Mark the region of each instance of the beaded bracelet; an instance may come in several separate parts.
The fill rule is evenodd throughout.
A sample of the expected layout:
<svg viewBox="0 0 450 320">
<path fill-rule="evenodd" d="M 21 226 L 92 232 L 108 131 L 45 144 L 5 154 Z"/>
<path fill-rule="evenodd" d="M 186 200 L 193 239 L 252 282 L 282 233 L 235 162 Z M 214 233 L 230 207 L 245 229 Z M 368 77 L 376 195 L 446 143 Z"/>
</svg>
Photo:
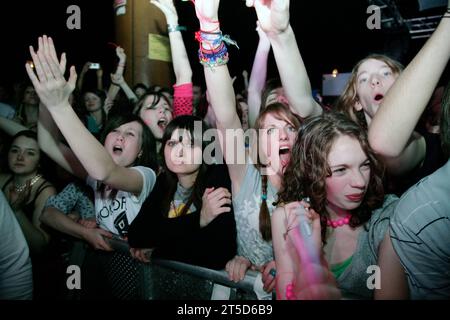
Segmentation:
<svg viewBox="0 0 450 320">
<path fill-rule="evenodd" d="M 225 64 L 229 61 L 229 57 L 227 49 L 225 43 L 234 45 L 239 48 L 235 41 L 231 40 L 229 36 L 223 36 L 221 32 L 206 32 L 201 30 L 195 33 L 195 39 L 200 43 L 199 56 L 199 60 L 201 64 L 206 65 L 210 67 L 215 67 L 220 66 Z"/>
<path fill-rule="evenodd" d="M 227 64 L 228 60 L 229 62 L 229 57 L 226 46 L 223 46 L 223 49 L 220 51 L 212 54 L 208 54 L 203 52 L 200 48 L 198 54 L 200 63 L 207 66 L 211 67 L 215 67 Z"/>
</svg>

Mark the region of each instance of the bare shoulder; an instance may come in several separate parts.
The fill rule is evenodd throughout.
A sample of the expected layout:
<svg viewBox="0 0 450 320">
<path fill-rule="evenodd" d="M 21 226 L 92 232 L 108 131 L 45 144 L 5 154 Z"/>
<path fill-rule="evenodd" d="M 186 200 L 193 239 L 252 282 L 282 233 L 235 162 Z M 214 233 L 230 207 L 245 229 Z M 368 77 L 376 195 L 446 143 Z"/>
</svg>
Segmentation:
<svg viewBox="0 0 450 320">
<path fill-rule="evenodd" d="M 284 225 L 286 220 L 286 215 L 285 208 L 284 206 L 280 206 L 276 208 L 272 213 L 271 221 L 274 226 L 278 226 L 279 227 Z"/>
<path fill-rule="evenodd" d="M 48 198 L 49 197 L 56 194 L 57 192 L 55 187 L 48 181 L 43 179 L 43 183 L 32 192 L 39 192 L 36 199 L 36 203 L 38 204 L 42 202 L 45 202 Z"/>
</svg>

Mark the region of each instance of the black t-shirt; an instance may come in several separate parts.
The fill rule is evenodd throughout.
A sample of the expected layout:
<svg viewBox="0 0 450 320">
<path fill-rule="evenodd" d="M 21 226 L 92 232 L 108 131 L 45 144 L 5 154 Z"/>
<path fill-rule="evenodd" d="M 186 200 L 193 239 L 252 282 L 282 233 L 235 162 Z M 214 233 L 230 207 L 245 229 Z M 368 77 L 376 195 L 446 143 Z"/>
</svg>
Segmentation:
<svg viewBox="0 0 450 320">
<path fill-rule="evenodd" d="M 221 214 L 205 227 L 200 228 L 200 208 L 191 213 L 174 218 L 168 218 L 167 213 L 162 207 L 163 194 L 167 191 L 167 186 L 163 175 L 160 175 L 152 192 L 143 205 L 139 214 L 130 225 L 128 239 L 130 246 L 134 248 L 155 248 L 151 257 L 180 261 L 213 269 L 223 269 L 228 261 L 234 257 L 237 251 L 236 236 L 236 228 L 233 211 Z M 226 165 L 212 165 L 207 170 L 205 188 L 218 188 L 222 187 L 227 188 L 231 193 L 231 183 Z"/>
</svg>

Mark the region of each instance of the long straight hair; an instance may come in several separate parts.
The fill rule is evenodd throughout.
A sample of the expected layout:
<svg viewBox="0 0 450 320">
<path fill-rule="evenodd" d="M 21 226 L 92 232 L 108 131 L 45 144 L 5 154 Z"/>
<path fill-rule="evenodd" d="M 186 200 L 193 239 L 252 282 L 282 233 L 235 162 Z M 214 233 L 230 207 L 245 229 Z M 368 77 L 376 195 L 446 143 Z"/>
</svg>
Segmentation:
<svg viewBox="0 0 450 320">
<path fill-rule="evenodd" d="M 192 144 L 201 146 L 203 152 L 207 146 L 207 141 L 203 139 L 204 133 L 208 128 L 206 124 L 199 117 L 188 115 L 183 115 L 172 120 L 165 129 L 162 139 L 162 146 L 160 150 L 160 155 L 163 160 L 161 178 L 163 180 L 166 187 L 166 191 L 163 196 L 161 205 L 162 213 L 163 211 L 167 218 L 170 210 L 170 205 L 174 197 L 177 188 L 178 178 L 176 174 L 170 171 L 164 158 L 164 151 L 166 143 L 170 140 L 174 131 L 178 129 L 186 130 L 190 135 Z M 193 190 L 186 204 L 182 210 L 180 216 L 186 215 L 192 203 L 199 210 L 202 206 L 202 198 L 205 188 L 206 174 L 208 166 L 203 160 L 200 166 L 194 183 Z M 200 122 L 202 130 L 199 137 L 199 132 L 195 132 L 195 122 Z"/>
</svg>

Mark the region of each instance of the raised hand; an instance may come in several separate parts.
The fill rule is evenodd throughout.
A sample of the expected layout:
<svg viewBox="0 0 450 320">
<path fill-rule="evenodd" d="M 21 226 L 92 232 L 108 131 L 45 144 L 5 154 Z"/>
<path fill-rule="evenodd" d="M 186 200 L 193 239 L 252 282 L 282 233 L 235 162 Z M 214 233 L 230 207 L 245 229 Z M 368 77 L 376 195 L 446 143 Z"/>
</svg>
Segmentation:
<svg viewBox="0 0 450 320">
<path fill-rule="evenodd" d="M 103 109 L 107 115 L 108 115 L 114 105 L 114 101 L 111 99 L 107 97 L 105 100 L 103 107 Z"/>
<path fill-rule="evenodd" d="M 36 70 L 36 75 L 32 69 L 27 63 L 25 66 L 29 77 L 32 82 L 35 89 L 40 98 L 41 102 L 49 108 L 56 108 L 67 103 L 70 95 L 75 88 L 77 76 L 73 65 L 70 69 L 70 76 L 67 82 L 64 76 L 66 61 L 64 54 L 59 63 L 54 45 L 54 44 L 52 39 L 44 35 L 38 39 L 38 50 L 36 53 L 31 45 L 30 47 L 30 51 Z"/>
<path fill-rule="evenodd" d="M 294 277 L 294 282 L 289 285 L 286 289 L 286 297 L 289 299 L 305 299 L 309 300 L 326 299 L 340 299 L 340 293 L 338 289 L 334 278 L 329 270 L 328 265 L 322 253 L 322 243 L 320 217 L 314 210 L 309 208 L 309 204 L 303 201 L 290 203 L 285 206 L 288 216 L 288 223 L 287 232 L 299 256 L 299 260 L 300 264 L 299 269 L 300 271 L 298 275 Z M 299 206 L 303 206 L 306 210 L 299 210 Z"/>
<path fill-rule="evenodd" d="M 167 24 L 171 25 L 178 24 L 178 15 L 175 7 L 173 3 L 173 0 L 150 0 L 150 3 L 154 5 L 163 12 L 166 18 Z"/>
<path fill-rule="evenodd" d="M 212 188 L 207 188 L 204 193 L 202 200 L 202 207 L 200 215 L 200 226 L 205 227 L 218 216 L 225 212 L 229 212 L 232 210 L 229 206 L 231 203 L 231 193 L 225 188 L 220 188 L 216 189 Z"/>
<path fill-rule="evenodd" d="M 88 72 L 92 63 L 93 62 L 86 62 L 83 66 L 80 74 L 84 74 Z"/>
<path fill-rule="evenodd" d="M 309 242 L 311 246 L 308 251 L 315 256 L 316 260 L 319 260 L 322 252 L 322 241 L 321 232 L 320 217 L 310 206 L 307 202 L 304 201 L 300 202 L 293 202 L 286 205 L 285 209 L 287 213 L 287 233 L 297 250 L 302 255 L 307 253 L 299 247 L 299 244 L 305 244 L 305 235 L 299 233 L 299 225 L 301 222 L 305 225 L 300 227 L 307 233 L 310 232 L 311 241 Z M 307 210 L 298 210 L 302 207 Z M 302 236 L 302 240 L 298 238 Z"/>
<path fill-rule="evenodd" d="M 265 32 L 269 35 L 274 34 L 278 34 L 284 32 L 288 28 L 289 24 L 289 8 L 290 0 L 246 0 L 246 5 L 249 7 L 254 7 L 256 11 L 259 22 L 262 29 Z"/>
<path fill-rule="evenodd" d="M 257 21 L 257 25 L 256 30 L 258 34 L 259 37 L 259 41 L 262 41 L 269 44 L 270 46 L 270 42 L 268 38 L 266 33 L 265 32 L 261 27 L 259 21 Z"/>
<path fill-rule="evenodd" d="M 195 8 L 197 17 L 200 23 L 201 30 L 206 31 L 215 31 L 218 27 L 218 12 L 220 0 L 195 0 Z"/>
<path fill-rule="evenodd" d="M 115 73 L 110 75 L 111 77 L 111 82 L 116 85 L 119 86 L 123 85 L 125 82 L 125 81 L 122 74 L 119 74 Z"/>
<path fill-rule="evenodd" d="M 127 57 L 126 56 L 124 49 L 121 47 L 117 47 L 116 50 L 116 54 L 120 61 L 120 62 L 124 63 L 125 62 Z"/>
<path fill-rule="evenodd" d="M 103 74 L 103 70 L 100 66 L 100 68 L 96 70 L 96 74 L 98 78 L 102 78 Z"/>
</svg>

